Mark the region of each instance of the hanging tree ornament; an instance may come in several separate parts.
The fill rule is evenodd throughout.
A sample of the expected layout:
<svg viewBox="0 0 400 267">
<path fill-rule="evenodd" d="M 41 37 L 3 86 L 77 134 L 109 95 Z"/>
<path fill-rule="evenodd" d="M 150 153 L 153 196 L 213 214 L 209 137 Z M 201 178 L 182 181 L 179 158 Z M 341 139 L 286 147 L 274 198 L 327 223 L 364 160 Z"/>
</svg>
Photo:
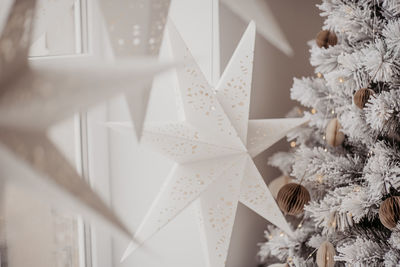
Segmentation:
<svg viewBox="0 0 400 267">
<path fill-rule="evenodd" d="M 336 255 L 334 246 L 328 241 L 326 241 L 322 243 L 318 249 L 316 257 L 316 262 L 318 266 L 319 267 L 334 267 L 335 264 L 334 257 Z"/>
<path fill-rule="evenodd" d="M 130 231 L 105 203 L 79 175 L 75 169 L 49 139 L 46 132 L 50 126 L 93 104 L 125 91 L 134 90 L 136 86 L 148 83 L 156 73 L 171 67 L 171 64 L 163 64 L 146 59 L 135 61 L 107 62 L 90 59 L 84 56 L 78 56 L 63 60 L 54 59 L 34 60 L 28 63 L 28 51 L 33 23 L 32 21 L 36 0 L 15 0 L 11 8 L 0 38 L 0 167 L 2 171 L 1 180 L 14 183 L 27 188 L 38 196 L 48 201 L 53 205 L 67 207 L 79 212 L 86 217 L 95 219 L 131 237 Z"/>
<path fill-rule="evenodd" d="M 354 94 L 353 99 L 354 103 L 358 108 L 363 109 L 371 96 L 374 94 L 374 91 L 370 89 L 366 88 L 361 88 Z"/>
<path fill-rule="evenodd" d="M 327 144 L 333 147 L 340 146 L 344 141 L 345 137 L 342 131 L 341 130 L 341 126 L 337 118 L 333 118 L 328 124 L 326 128 L 325 138 Z"/>
<path fill-rule="evenodd" d="M 392 196 L 383 201 L 380 206 L 379 211 L 379 218 L 381 222 L 386 228 L 391 229 L 395 228 L 397 225 L 400 219 L 400 196 Z"/>
<path fill-rule="evenodd" d="M 289 176 L 285 175 L 281 175 L 269 183 L 268 187 L 272 194 L 275 199 L 276 199 L 279 191 L 283 186 L 289 183 L 293 182 L 293 181 Z"/>
<path fill-rule="evenodd" d="M 305 187 L 300 184 L 293 183 L 289 183 L 281 188 L 277 196 L 277 202 L 282 211 L 287 214 L 292 215 L 297 215 L 302 213 L 304 209 L 304 205 L 306 205 L 310 200 L 310 195 L 308 191 Z"/>
<path fill-rule="evenodd" d="M 178 70 L 179 92 L 185 117 L 185 122 L 164 123 L 146 126 L 142 142 L 151 146 L 176 162 L 161 191 L 136 232 L 135 238 L 139 243 L 131 243 L 125 252 L 122 260 L 129 256 L 134 250 L 167 224 L 197 198 L 201 216 L 201 226 L 204 233 L 210 266 L 224 266 L 226 258 L 238 202 L 240 201 L 290 235 L 292 231 L 264 182 L 252 159 L 283 137 L 291 130 L 305 123 L 305 118 L 284 119 L 248 120 L 249 110 L 255 34 L 255 23 L 250 23 L 214 91 L 195 62 L 186 65 L 184 69 Z M 188 48 L 173 25 L 169 24 L 168 30 L 174 55 L 177 60 L 193 58 Z M 114 127 L 124 127 L 120 123 Z"/>
<path fill-rule="evenodd" d="M 318 47 L 323 48 L 321 47 L 327 48 L 330 46 L 334 46 L 337 44 L 338 40 L 336 35 L 334 32 L 327 30 L 323 30 L 319 32 L 316 37 L 316 43 Z"/>
</svg>

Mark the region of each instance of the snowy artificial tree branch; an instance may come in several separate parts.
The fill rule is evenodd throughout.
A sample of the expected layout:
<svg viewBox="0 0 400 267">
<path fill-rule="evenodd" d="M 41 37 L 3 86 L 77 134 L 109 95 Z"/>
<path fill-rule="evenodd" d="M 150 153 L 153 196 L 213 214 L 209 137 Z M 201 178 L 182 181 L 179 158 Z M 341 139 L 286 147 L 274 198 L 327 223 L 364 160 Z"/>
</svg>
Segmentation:
<svg viewBox="0 0 400 267">
<path fill-rule="evenodd" d="M 291 97 L 308 109 L 302 113 L 309 121 L 308 125 L 288 134 L 288 140 L 295 140 L 296 146 L 288 152 L 277 153 L 270 159 L 269 164 L 278 168 L 285 174 L 290 174 L 294 180 L 307 188 L 311 196 L 311 201 L 305 206 L 303 215 L 298 215 L 294 221 L 301 220 L 301 227 L 296 229 L 296 238 L 280 237 L 277 229 L 271 226 L 266 233 L 267 241 L 261 245 L 260 255 L 261 259 L 276 258 L 293 266 L 316 266 L 316 251 L 323 242 L 328 241 L 334 246 L 336 254 L 335 260 L 338 266 L 400 266 L 400 221 L 398 217 L 397 206 L 393 206 L 393 214 L 384 214 L 393 221 L 395 228 L 386 228 L 380 219 L 380 207 L 390 198 L 400 196 L 400 0 L 323 0 L 318 7 L 325 18 L 323 29 L 335 34 L 336 42 L 322 45 L 314 40 L 310 41 L 310 63 L 315 69 L 316 76 L 308 78 L 295 78 L 291 91 Z M 337 146 L 326 143 L 326 127 L 332 119 L 337 119 L 340 125 L 339 129 L 345 136 L 345 140 Z M 355 93 L 367 90 L 371 94 L 360 99 L 364 101 L 361 106 L 355 102 Z"/>
</svg>

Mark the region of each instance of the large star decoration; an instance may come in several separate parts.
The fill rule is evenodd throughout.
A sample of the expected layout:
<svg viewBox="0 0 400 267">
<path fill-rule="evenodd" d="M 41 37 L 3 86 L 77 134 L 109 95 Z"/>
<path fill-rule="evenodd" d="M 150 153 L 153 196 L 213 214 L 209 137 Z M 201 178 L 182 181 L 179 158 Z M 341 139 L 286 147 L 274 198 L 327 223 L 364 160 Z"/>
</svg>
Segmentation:
<svg viewBox="0 0 400 267">
<path fill-rule="evenodd" d="M 125 252 L 122 260 L 129 256 L 134 250 L 169 222 L 193 201 L 200 198 L 201 221 L 206 238 L 209 266 L 224 266 L 228 249 L 238 201 L 244 204 L 289 234 L 293 233 L 264 182 L 252 159 L 284 136 L 291 130 L 304 123 L 305 119 L 282 119 L 248 120 L 249 112 L 255 32 L 255 24 L 251 21 L 215 90 L 209 85 L 198 65 L 194 62 L 177 71 L 180 87 L 179 92 L 186 121 L 148 125 L 145 126 L 142 142 L 153 147 L 176 162 L 157 197 L 135 235 L 136 243 L 131 243 Z M 169 22 L 168 30 L 175 59 L 189 59 L 193 58 L 174 26 Z M 113 127 L 127 127 L 126 123 L 114 123 Z"/>
<path fill-rule="evenodd" d="M 284 34 L 280 28 L 278 23 L 274 17 L 273 13 L 269 7 L 266 0 L 221 0 L 222 3 L 238 16 L 247 22 L 253 19 L 257 25 L 257 31 L 268 41 L 278 49 L 287 55 L 292 56 L 294 52 L 287 39 Z"/>
<path fill-rule="evenodd" d="M 83 215 L 104 223 L 118 232 L 131 237 L 131 232 L 104 202 L 81 177 L 47 136 L 46 131 L 50 126 L 99 101 L 104 101 L 117 94 L 134 90 L 139 85 L 148 84 L 156 73 L 171 67 L 171 64 L 162 64 L 145 60 L 129 60 L 122 62 L 109 62 L 90 60 L 86 57 L 80 56 L 64 61 L 50 60 L 28 62 L 28 51 L 33 24 L 33 19 L 36 0 L 15 0 L 10 9 L 9 15 L 0 37 L 0 183 L 0 190 L 3 188 L 3 181 L 14 182 L 35 192 L 53 205 L 71 208 Z M 0 196 L 4 195 L 1 191 Z"/>
<path fill-rule="evenodd" d="M 100 4 L 106 22 L 106 26 L 110 38 L 114 56 L 117 58 L 123 58 L 135 56 L 158 56 L 161 44 L 170 4 L 170 0 L 152 0 L 142 1 L 122 0 L 116 1 L 104 0 L 100 0 Z M 152 84 L 150 83 L 125 93 L 127 105 L 130 111 L 131 120 L 133 121 L 136 138 L 141 139 L 143 123 L 145 119 L 146 111 Z"/>
</svg>

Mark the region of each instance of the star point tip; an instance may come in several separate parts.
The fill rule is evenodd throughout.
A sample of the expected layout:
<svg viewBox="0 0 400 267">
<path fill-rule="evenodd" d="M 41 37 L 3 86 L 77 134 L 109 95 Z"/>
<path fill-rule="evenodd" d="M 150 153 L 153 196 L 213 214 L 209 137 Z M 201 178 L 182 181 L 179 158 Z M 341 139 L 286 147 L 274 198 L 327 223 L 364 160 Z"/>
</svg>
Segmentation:
<svg viewBox="0 0 400 267">
<path fill-rule="evenodd" d="M 253 20 L 252 19 L 249 23 L 248 27 L 254 28 L 255 30 L 256 26 L 256 22 Z"/>
<path fill-rule="evenodd" d="M 133 129 L 135 133 L 136 139 L 139 143 L 140 142 L 142 137 L 143 131 L 143 124 L 135 124 L 133 128 Z"/>
<path fill-rule="evenodd" d="M 120 263 L 124 262 L 138 247 L 138 245 L 132 241 L 131 241 L 126 249 L 123 254 L 120 260 Z"/>
</svg>

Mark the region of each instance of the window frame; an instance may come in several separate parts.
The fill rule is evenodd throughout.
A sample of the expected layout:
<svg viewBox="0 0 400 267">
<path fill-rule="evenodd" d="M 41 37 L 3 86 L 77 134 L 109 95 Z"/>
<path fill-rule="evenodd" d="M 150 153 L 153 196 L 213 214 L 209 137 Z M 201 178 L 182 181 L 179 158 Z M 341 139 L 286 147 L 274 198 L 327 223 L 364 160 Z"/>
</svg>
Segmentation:
<svg viewBox="0 0 400 267">
<path fill-rule="evenodd" d="M 106 203 L 110 205 L 110 195 L 108 145 L 108 132 L 106 127 L 99 127 L 99 124 L 108 122 L 108 113 L 107 103 L 103 103 L 87 111 L 80 112 L 74 115 L 75 163 L 76 168 L 79 174 L 99 193 Z M 30 56 L 28 60 L 55 60 L 63 58 L 75 57 L 81 55 L 89 58 L 93 57 L 108 58 L 112 56 L 110 46 L 107 41 L 105 28 L 100 10 L 98 6 L 97 0 L 74 0 L 75 53 L 71 54 L 57 55 L 48 55 Z M 112 243 L 110 234 L 105 231 L 99 231 L 90 223 L 83 220 L 81 216 L 77 216 L 78 231 L 79 261 L 79 267 L 107 267 L 112 266 Z"/>
</svg>

